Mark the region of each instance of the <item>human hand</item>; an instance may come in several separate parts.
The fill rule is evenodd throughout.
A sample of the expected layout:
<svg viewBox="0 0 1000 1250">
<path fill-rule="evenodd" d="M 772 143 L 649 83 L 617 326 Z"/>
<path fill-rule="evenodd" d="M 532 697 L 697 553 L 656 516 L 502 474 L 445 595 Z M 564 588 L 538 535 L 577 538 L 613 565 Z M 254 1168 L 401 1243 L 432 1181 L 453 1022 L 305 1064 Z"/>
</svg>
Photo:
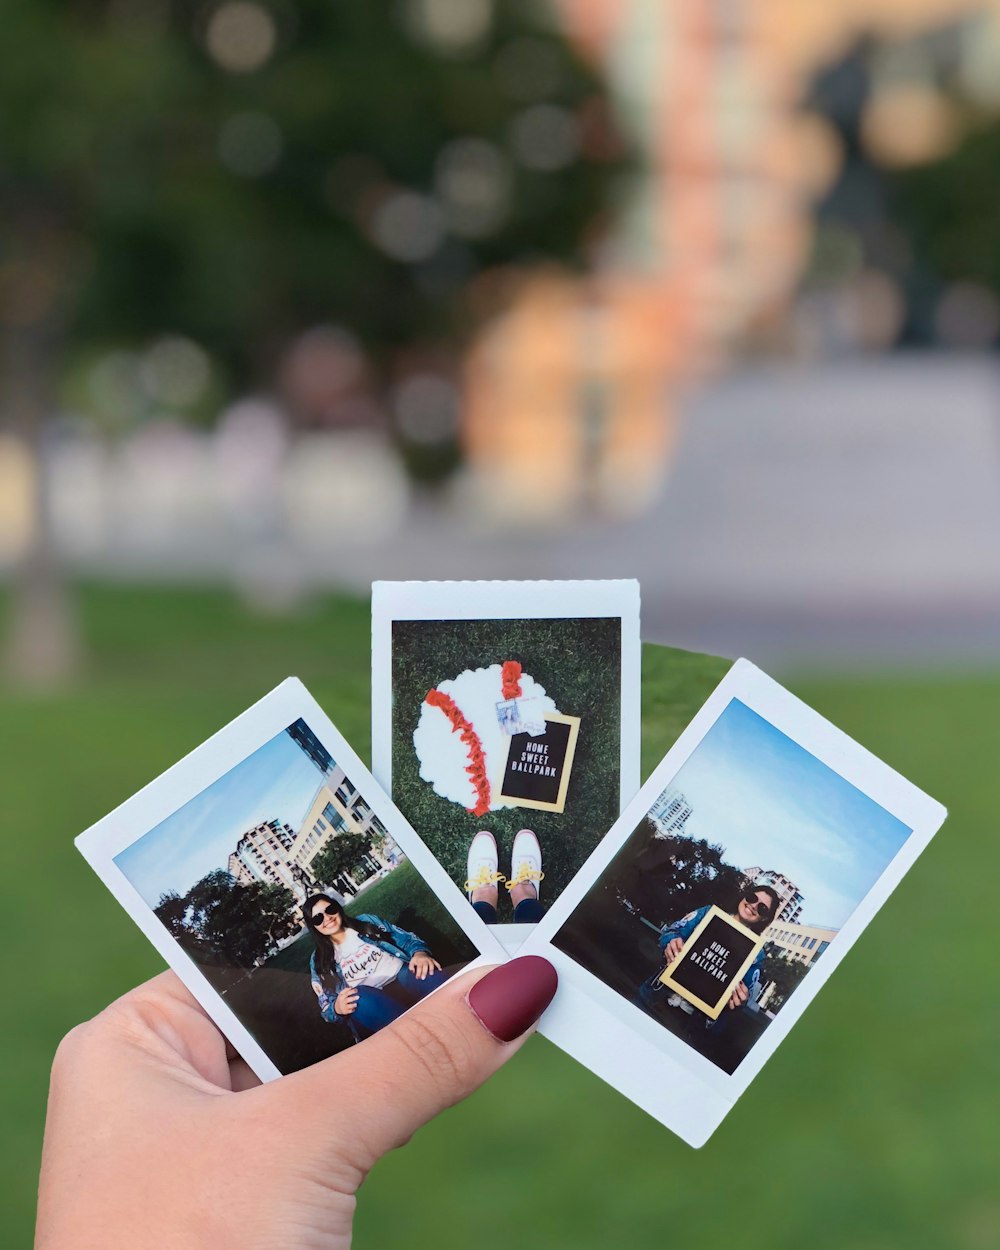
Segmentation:
<svg viewBox="0 0 1000 1250">
<path fill-rule="evenodd" d="M 334 1001 L 334 1009 L 337 1015 L 348 1015 L 353 1013 L 357 1009 L 358 993 L 358 989 L 349 987 L 340 991 L 337 995 Z"/>
<path fill-rule="evenodd" d="M 433 959 L 428 951 L 419 951 L 411 958 L 408 966 L 410 971 L 420 980 L 424 979 L 435 970 L 441 970 L 441 964 Z"/>
<path fill-rule="evenodd" d="M 743 981 L 739 981 L 736 985 L 727 1003 L 729 1009 L 735 1009 L 746 1003 L 749 997 L 749 989 Z"/>
<path fill-rule="evenodd" d="M 669 941 L 667 945 L 664 949 L 664 959 L 666 964 L 672 963 L 680 954 L 684 944 L 683 939 L 675 937 Z"/>
<path fill-rule="evenodd" d="M 545 960 L 531 956 L 452 979 L 437 993 L 358 1046 L 279 1080 L 261 1086 L 173 972 L 166 973 L 132 991 L 63 1039 L 53 1066 L 40 1182 L 36 1250 L 144 1250 L 171 1246 L 199 1250 L 348 1250 L 357 1189 L 379 1156 L 405 1143 L 422 1124 L 475 1089 L 516 1051 L 556 991 L 556 973 Z"/>
</svg>

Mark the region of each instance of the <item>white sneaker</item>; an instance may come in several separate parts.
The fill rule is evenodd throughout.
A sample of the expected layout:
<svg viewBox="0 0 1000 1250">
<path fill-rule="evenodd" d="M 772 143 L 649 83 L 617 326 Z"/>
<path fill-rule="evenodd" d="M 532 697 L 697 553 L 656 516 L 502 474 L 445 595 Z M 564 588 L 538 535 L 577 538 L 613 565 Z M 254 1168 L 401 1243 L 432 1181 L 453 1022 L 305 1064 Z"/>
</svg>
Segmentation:
<svg viewBox="0 0 1000 1250">
<path fill-rule="evenodd" d="M 511 875 L 505 887 L 509 892 L 514 886 L 528 882 L 534 883 L 536 897 L 540 897 L 540 882 L 543 878 L 541 849 L 536 836 L 532 830 L 522 829 L 516 835 L 513 843 L 511 859 Z"/>
<path fill-rule="evenodd" d="M 504 879 L 498 870 L 498 851 L 496 841 L 493 834 L 487 831 L 478 831 L 470 844 L 467 860 L 467 878 L 465 882 L 465 889 L 470 900 L 473 891 L 487 886 L 496 885 Z"/>
</svg>

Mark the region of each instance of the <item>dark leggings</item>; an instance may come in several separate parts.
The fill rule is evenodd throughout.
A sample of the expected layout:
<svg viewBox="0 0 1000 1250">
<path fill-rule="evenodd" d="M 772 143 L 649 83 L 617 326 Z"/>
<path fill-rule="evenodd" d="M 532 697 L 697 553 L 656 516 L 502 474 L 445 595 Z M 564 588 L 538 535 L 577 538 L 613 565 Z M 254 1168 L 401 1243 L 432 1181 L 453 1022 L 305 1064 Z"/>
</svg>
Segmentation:
<svg viewBox="0 0 1000 1250">
<path fill-rule="evenodd" d="M 368 1032 L 373 1033 L 391 1023 L 410 1007 L 444 983 L 447 977 L 443 971 L 432 971 L 421 981 L 405 965 L 392 983 L 376 989 L 363 985 L 356 987 L 358 995 L 356 1008 L 351 1017 L 356 1024 Z"/>
<path fill-rule="evenodd" d="M 544 908 L 537 898 L 523 899 L 514 909 L 513 923 L 536 923 L 541 920 L 544 914 Z M 496 924 L 498 920 L 497 909 L 492 905 L 482 901 L 473 903 L 473 907 L 487 924 Z"/>
</svg>

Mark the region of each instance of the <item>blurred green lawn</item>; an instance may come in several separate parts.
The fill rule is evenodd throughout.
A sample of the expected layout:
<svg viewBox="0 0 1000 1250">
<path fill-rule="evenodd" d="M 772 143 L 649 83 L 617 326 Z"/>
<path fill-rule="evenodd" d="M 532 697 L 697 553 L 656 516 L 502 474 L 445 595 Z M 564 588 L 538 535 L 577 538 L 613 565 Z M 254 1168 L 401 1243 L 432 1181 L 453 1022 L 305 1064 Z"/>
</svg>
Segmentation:
<svg viewBox="0 0 1000 1250">
<path fill-rule="evenodd" d="M 949 823 L 707 1147 L 693 1151 L 547 1042 L 537 1038 L 484 1089 L 419 1133 L 412 1144 L 378 1166 L 360 1198 L 356 1243 L 360 1250 L 420 1245 L 505 1250 L 516 1244 L 553 1249 L 737 1244 L 744 1250 L 807 1246 L 812 1250 L 990 1250 L 1000 1245 L 1000 1203 L 995 1176 L 1000 1143 L 997 1107 L 1000 1026 L 991 923 L 1000 858 L 997 841 L 999 674 L 861 680 L 795 679 L 788 684 L 808 701 L 951 808 Z M 0 975 L 7 999 L 0 1039 L 4 1246 L 30 1246 L 48 1064 L 61 1033 L 162 964 L 71 846 L 73 837 L 290 672 L 302 677 L 350 740 L 368 757 L 368 607 L 355 601 L 328 598 L 294 620 L 254 617 L 223 592 L 101 588 L 84 591 L 80 610 L 91 649 L 91 669 L 74 691 L 38 700 L 0 691 L 0 783 L 5 819 Z M 645 676 L 657 689 L 644 703 L 644 777 L 726 665 L 658 650 L 645 655 Z"/>
</svg>

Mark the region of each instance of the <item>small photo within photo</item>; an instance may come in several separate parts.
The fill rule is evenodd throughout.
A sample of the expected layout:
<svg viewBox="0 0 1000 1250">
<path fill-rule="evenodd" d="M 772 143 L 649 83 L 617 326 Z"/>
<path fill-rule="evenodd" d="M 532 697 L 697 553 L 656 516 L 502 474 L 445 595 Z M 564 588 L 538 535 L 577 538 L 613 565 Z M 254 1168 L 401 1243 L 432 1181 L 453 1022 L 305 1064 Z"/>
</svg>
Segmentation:
<svg viewBox="0 0 1000 1250">
<path fill-rule="evenodd" d="M 831 948 L 843 926 L 910 837 L 911 828 L 741 700 L 733 697 L 550 942 L 648 1017 L 728 1074 L 734 1073 Z"/>
<path fill-rule="evenodd" d="M 281 1074 L 295 1071 L 368 1038 L 479 956 L 476 947 L 398 845 L 372 806 L 373 796 L 359 787 L 304 720 L 299 718 L 114 857 L 114 863 Z"/>
</svg>

